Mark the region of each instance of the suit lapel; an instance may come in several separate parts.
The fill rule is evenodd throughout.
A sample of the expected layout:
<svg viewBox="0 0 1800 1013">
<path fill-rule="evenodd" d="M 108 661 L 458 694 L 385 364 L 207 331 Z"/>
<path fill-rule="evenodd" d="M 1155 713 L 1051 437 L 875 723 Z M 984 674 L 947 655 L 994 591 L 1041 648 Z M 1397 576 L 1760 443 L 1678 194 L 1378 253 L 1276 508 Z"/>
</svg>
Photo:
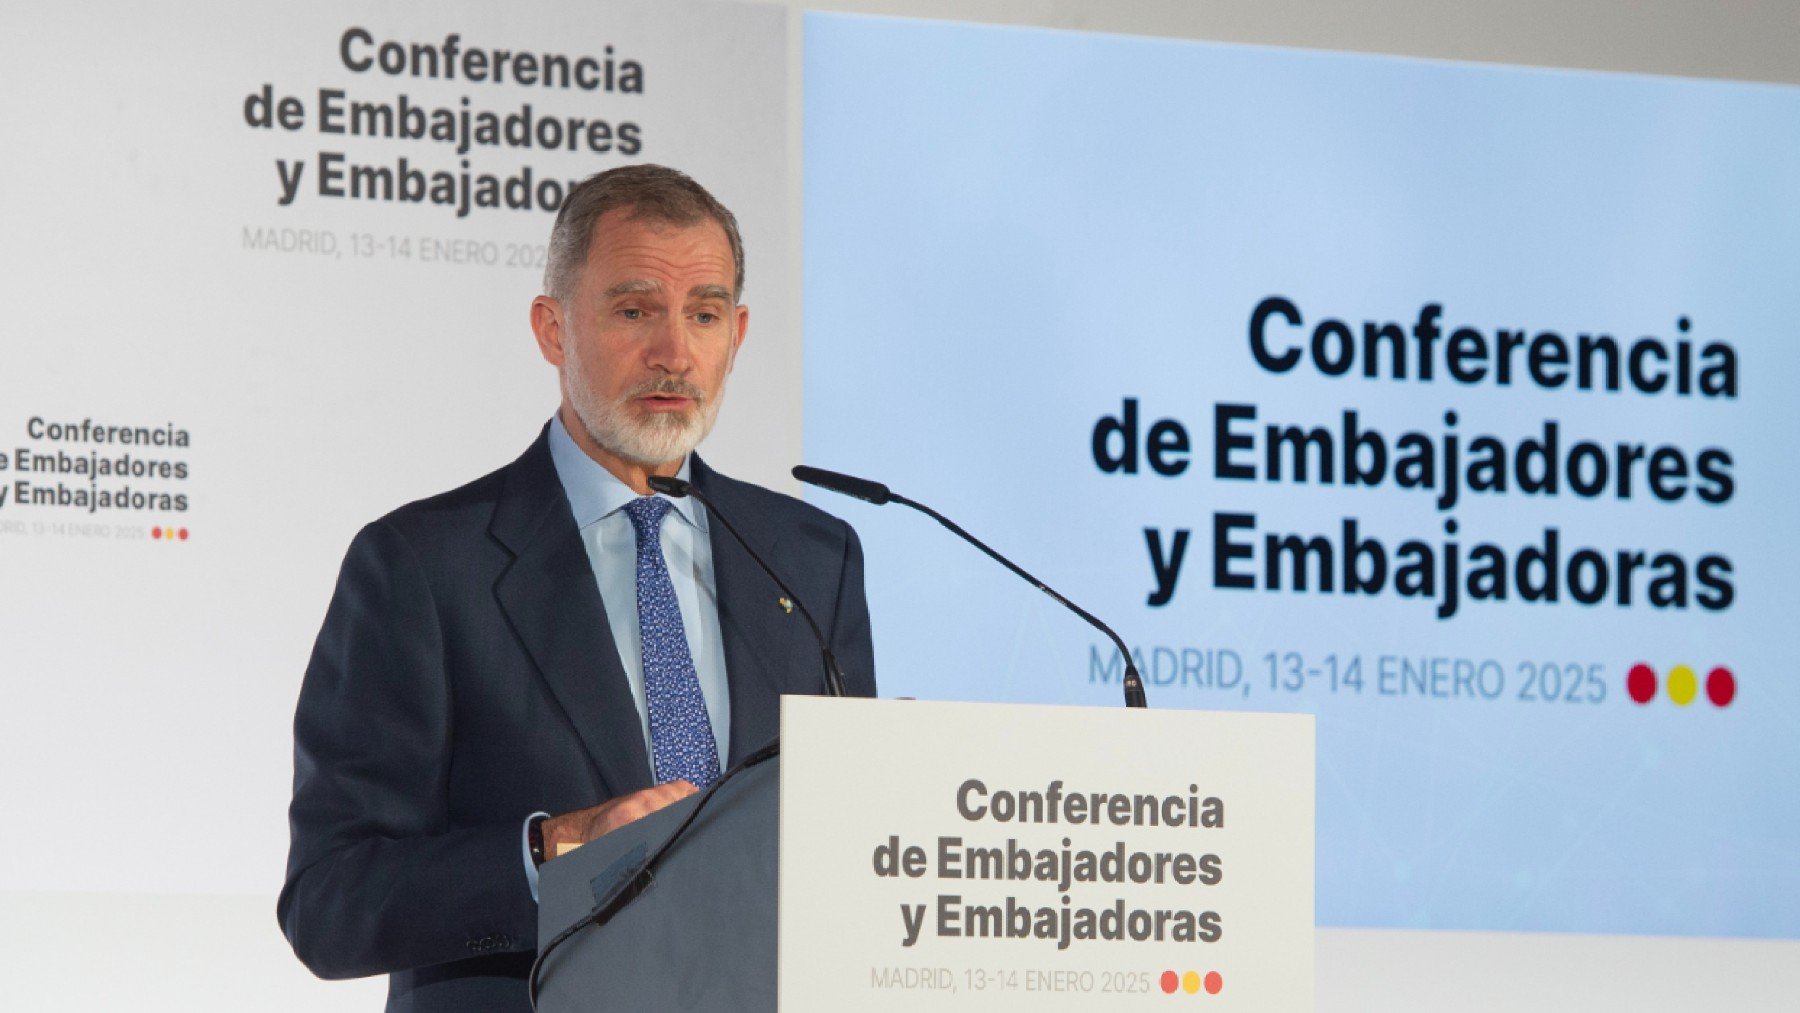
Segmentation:
<svg viewBox="0 0 1800 1013">
<path fill-rule="evenodd" d="M 542 436 L 509 470 L 491 530 L 517 557 L 494 585 L 499 605 L 614 795 L 649 787 L 653 781 L 639 717 L 610 629 L 589 560 L 549 454 L 546 438 Z"/>
<path fill-rule="evenodd" d="M 779 733 L 779 694 L 804 692 L 823 675 L 791 671 L 795 662 L 816 655 L 802 616 L 785 612 L 779 603 L 781 591 L 714 515 L 708 525 L 731 708 L 729 762 L 734 764 L 772 739 Z M 779 566 L 778 547 L 782 532 L 770 525 L 735 490 L 737 483 L 712 471 L 696 455 L 692 462 L 690 478 L 772 565 Z M 792 640 L 796 633 L 806 638 L 807 647 L 797 651 Z"/>
</svg>

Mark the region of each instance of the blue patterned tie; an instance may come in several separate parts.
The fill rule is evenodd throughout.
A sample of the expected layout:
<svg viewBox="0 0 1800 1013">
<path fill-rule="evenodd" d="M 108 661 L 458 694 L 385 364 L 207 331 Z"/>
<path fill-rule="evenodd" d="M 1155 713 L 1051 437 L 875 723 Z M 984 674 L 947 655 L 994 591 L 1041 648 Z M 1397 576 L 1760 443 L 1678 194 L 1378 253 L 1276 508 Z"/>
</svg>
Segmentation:
<svg viewBox="0 0 1800 1013">
<path fill-rule="evenodd" d="M 645 692 L 655 775 L 658 784 L 684 779 L 703 789 L 719 776 L 717 746 L 692 659 L 679 607 L 661 546 L 660 527 L 672 504 L 658 497 L 642 497 L 624 507 L 637 535 L 636 581 Z"/>
</svg>

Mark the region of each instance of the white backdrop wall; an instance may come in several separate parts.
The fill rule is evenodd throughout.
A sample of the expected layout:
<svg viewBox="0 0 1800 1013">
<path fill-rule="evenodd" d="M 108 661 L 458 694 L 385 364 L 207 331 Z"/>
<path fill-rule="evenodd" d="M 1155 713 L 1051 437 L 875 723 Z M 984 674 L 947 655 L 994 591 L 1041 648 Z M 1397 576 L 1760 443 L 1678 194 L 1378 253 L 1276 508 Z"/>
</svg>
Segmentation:
<svg viewBox="0 0 1800 1013">
<path fill-rule="evenodd" d="M 356 528 L 402 503 L 463 483 L 518 456 L 559 403 L 554 372 L 540 359 L 527 324 L 561 187 L 609 166 L 650 159 L 684 167 L 740 212 L 754 321 L 712 451 L 727 469 L 763 475 L 798 451 L 798 399 L 782 385 L 798 371 L 789 296 L 785 23 L 780 8 L 696 3 L 394 5 L 337 0 L 320 4 L 10 5 L 0 19 L 1 222 L 0 330 L 0 638 L 9 703 L 0 713 L 0 791 L 9 812 L 0 844 L 0 1004 L 17 1010 L 371 1008 L 384 983 L 315 984 L 286 951 L 272 907 L 285 863 L 294 697 L 344 549 Z"/>
</svg>

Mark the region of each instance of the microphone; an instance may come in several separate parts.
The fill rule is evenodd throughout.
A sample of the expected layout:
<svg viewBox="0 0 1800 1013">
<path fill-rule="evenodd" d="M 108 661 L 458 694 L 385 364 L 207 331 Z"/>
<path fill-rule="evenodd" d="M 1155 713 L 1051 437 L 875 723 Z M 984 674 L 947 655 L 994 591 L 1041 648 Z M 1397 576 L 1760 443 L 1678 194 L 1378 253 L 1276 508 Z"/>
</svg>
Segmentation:
<svg viewBox="0 0 1800 1013">
<path fill-rule="evenodd" d="M 710 499 L 705 496 L 691 483 L 678 478 L 652 475 L 646 481 L 654 491 L 676 498 L 691 496 L 705 505 L 712 517 L 716 518 L 787 597 L 804 618 L 819 645 L 825 670 L 825 686 L 827 695 L 837 697 L 846 696 L 844 675 L 819 626 L 810 612 L 800 599 L 751 546 Z"/>
<path fill-rule="evenodd" d="M 1029 573 L 935 510 L 892 491 L 884 484 L 839 473 L 802 465 L 792 468 L 792 475 L 799 481 L 853 497 L 876 505 L 897 502 L 924 513 L 1080 617 L 1107 636 L 1121 653 L 1125 669 L 1123 684 L 1126 706 L 1137 708 L 1147 707 L 1141 676 L 1126 645 L 1112 628 Z"/>
<path fill-rule="evenodd" d="M 877 505 L 884 505 L 894 499 L 893 493 L 884 484 L 814 467 L 799 465 L 792 468 L 792 475 L 801 482 L 814 485 Z"/>
</svg>

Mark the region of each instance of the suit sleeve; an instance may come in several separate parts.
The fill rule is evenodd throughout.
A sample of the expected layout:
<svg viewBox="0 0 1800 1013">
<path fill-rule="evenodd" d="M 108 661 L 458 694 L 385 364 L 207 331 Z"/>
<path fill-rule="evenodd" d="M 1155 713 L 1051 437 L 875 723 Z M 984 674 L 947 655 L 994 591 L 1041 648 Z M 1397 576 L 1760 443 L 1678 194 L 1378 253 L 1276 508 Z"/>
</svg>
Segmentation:
<svg viewBox="0 0 1800 1013">
<path fill-rule="evenodd" d="M 853 528 L 845 524 L 845 547 L 831 637 L 833 651 L 844 671 L 847 693 L 852 696 L 872 697 L 877 695 L 871 625 L 864 584 L 864 561 L 859 539 Z"/>
<path fill-rule="evenodd" d="M 452 730 L 451 694 L 437 609 L 415 552 L 391 525 L 378 521 L 362 530 L 350 547 L 305 676 L 295 716 L 295 774 L 289 862 L 277 913 L 284 932 L 303 963 L 323 978 L 355 977 L 447 962 L 486 953 L 534 948 L 536 911 L 521 864 L 518 820 L 487 826 L 451 826 L 447 802 Z"/>
</svg>

